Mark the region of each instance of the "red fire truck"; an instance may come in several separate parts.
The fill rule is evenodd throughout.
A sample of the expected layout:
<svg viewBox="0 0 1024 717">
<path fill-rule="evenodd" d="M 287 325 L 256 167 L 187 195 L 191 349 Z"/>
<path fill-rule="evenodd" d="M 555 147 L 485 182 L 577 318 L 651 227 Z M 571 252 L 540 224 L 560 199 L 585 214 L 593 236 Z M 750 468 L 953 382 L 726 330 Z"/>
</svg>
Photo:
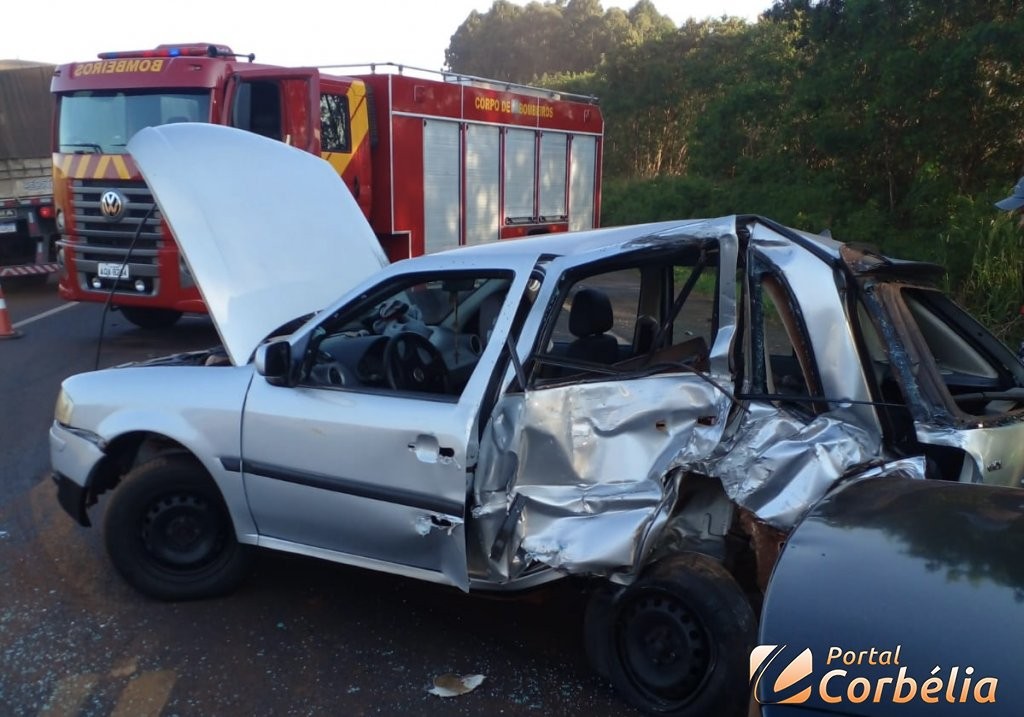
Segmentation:
<svg viewBox="0 0 1024 717">
<path fill-rule="evenodd" d="M 141 127 L 184 121 L 208 122 L 233 126 L 268 136 L 323 157 L 336 169 L 361 206 L 390 258 L 397 259 L 467 244 L 596 226 L 599 210 L 603 117 L 593 98 L 445 73 L 432 73 L 392 64 L 322 68 L 288 68 L 258 64 L 220 44 L 160 45 L 156 50 L 101 53 L 98 60 L 58 66 L 50 88 L 55 98 L 54 192 L 60 233 L 60 296 L 71 301 L 106 301 L 112 289 L 113 302 L 135 325 L 151 328 L 172 325 L 183 312 L 205 312 L 201 297 L 146 187 L 124 146 Z M 301 250 L 302 236 L 281 237 Z"/>
</svg>

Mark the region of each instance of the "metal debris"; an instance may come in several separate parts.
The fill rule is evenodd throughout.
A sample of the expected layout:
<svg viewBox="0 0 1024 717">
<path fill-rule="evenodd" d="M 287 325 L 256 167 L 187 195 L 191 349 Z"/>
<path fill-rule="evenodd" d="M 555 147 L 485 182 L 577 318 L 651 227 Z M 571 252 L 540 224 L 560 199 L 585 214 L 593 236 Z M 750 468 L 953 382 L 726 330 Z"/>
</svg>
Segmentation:
<svg viewBox="0 0 1024 717">
<path fill-rule="evenodd" d="M 453 673 L 445 673 L 434 678 L 433 686 L 428 692 L 440 697 L 451 697 L 464 695 L 474 690 L 483 683 L 485 676 L 480 674 L 464 675 L 457 675 Z"/>
</svg>

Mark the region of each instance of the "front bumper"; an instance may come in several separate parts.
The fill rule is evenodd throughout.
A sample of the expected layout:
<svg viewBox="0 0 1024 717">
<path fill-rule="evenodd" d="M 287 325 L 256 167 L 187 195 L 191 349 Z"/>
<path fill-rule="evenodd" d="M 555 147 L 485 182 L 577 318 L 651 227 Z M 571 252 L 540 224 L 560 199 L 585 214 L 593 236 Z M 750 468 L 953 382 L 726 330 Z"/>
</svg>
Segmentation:
<svg viewBox="0 0 1024 717">
<path fill-rule="evenodd" d="M 64 510 L 81 525 L 87 527 L 91 526 L 91 522 L 88 517 L 87 508 L 88 489 L 75 483 L 67 477 L 55 472 L 52 477 L 57 486 L 59 503 Z"/>
<path fill-rule="evenodd" d="M 49 434 L 51 461 L 54 479 L 58 487 L 58 499 L 62 507 L 78 522 L 85 527 L 91 525 L 85 510 L 90 503 L 90 480 L 96 466 L 104 456 L 98 437 L 91 441 L 88 433 L 63 426 L 55 421 L 51 426 Z"/>
</svg>

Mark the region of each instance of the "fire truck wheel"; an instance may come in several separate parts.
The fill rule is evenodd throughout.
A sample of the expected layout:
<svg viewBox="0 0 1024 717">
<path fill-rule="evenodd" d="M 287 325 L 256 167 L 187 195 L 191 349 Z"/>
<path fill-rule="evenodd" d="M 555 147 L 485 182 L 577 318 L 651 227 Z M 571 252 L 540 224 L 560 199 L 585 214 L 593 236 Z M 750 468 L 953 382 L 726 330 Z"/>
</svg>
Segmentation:
<svg viewBox="0 0 1024 717">
<path fill-rule="evenodd" d="M 222 595 L 234 589 L 247 574 L 254 548 L 238 542 L 227 510 L 217 486 L 197 461 L 189 455 L 176 454 L 160 456 L 131 470 L 111 496 L 104 523 L 104 538 L 107 551 L 116 569 L 135 589 L 160 600 L 188 600 Z"/>
<path fill-rule="evenodd" d="M 729 573 L 715 559 L 696 553 L 682 553 L 654 563 L 635 583 L 618 595 L 609 612 L 607 664 L 609 675 L 618 692 L 633 705 L 650 714 L 690 717 L 713 715 L 730 716 L 744 714 L 747 704 L 747 661 L 756 639 L 756 620 L 745 595 Z"/>
<path fill-rule="evenodd" d="M 126 319 L 137 327 L 145 329 L 160 329 L 167 328 L 175 324 L 182 317 L 182 312 L 166 309 L 147 308 L 130 306 L 121 306 L 120 310 Z"/>
</svg>

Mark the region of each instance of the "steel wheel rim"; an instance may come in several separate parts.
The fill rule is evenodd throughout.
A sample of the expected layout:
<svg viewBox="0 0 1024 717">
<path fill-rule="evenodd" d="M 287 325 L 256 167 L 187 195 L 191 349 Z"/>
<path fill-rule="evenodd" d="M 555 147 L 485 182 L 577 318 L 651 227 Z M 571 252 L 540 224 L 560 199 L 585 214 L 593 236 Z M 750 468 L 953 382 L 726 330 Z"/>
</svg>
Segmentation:
<svg viewBox="0 0 1024 717">
<path fill-rule="evenodd" d="M 668 591 L 648 588 L 629 600 L 619 613 L 616 629 L 616 648 L 626 676 L 637 689 L 658 702 L 680 706 L 686 704 L 698 694 L 710 675 L 714 664 L 714 653 L 708 632 L 697 614 L 682 601 Z"/>
<path fill-rule="evenodd" d="M 176 493 L 161 496 L 152 502 L 143 519 L 141 537 L 144 549 L 163 568 L 178 572 L 191 572 L 202 568 L 215 561 L 221 552 L 224 544 L 224 535 L 221 518 L 216 508 L 203 496 L 193 493 Z"/>
</svg>

